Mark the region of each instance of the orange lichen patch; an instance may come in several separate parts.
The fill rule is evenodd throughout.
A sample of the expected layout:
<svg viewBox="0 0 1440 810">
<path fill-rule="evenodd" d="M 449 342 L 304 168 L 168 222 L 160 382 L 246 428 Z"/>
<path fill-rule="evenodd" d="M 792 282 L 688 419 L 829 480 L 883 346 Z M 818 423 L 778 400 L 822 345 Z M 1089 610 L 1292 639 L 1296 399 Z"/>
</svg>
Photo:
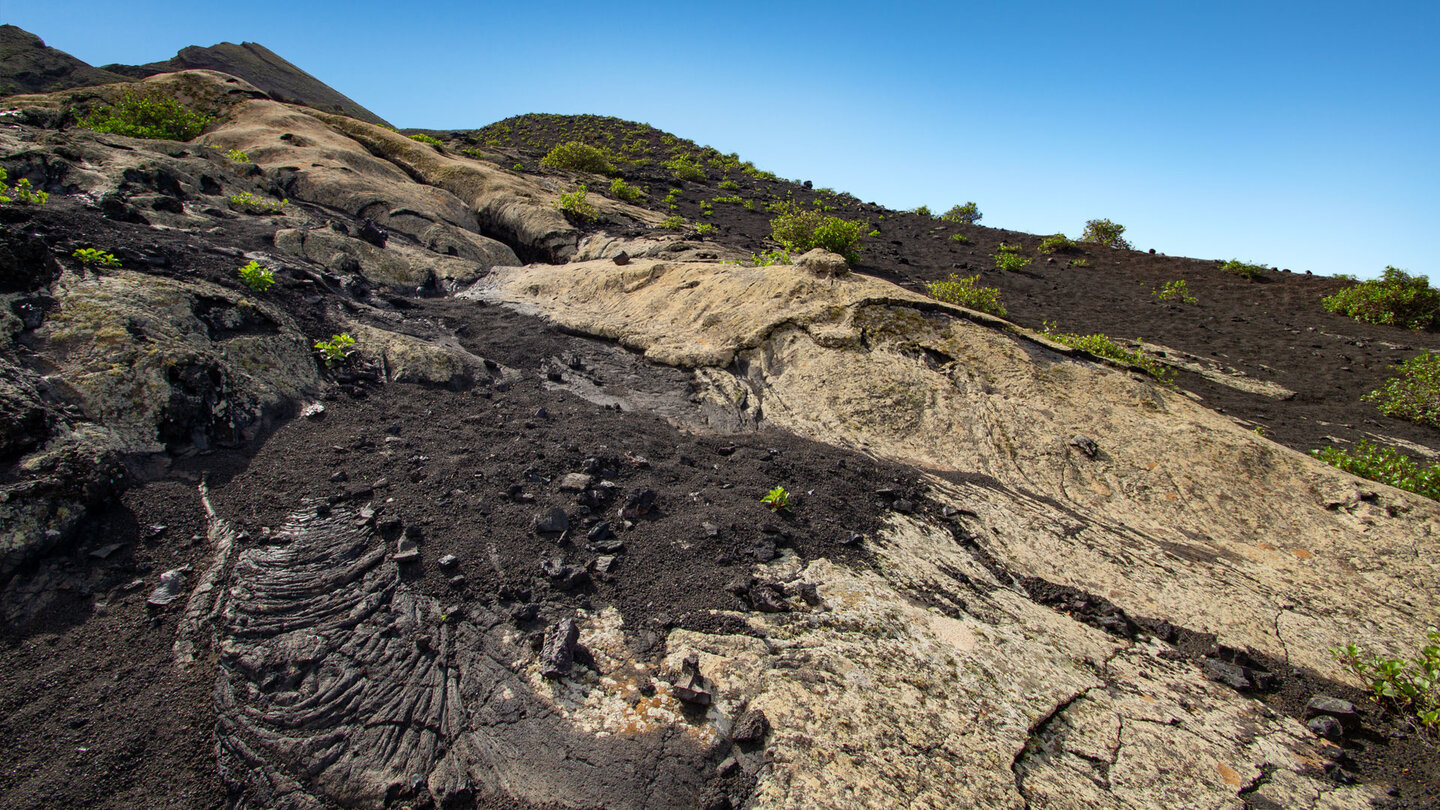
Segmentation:
<svg viewBox="0 0 1440 810">
<path fill-rule="evenodd" d="M 1277 550 L 1277 547 L 1270 543 L 1261 541 L 1256 544 L 1258 548 L 1268 551 L 1273 551 Z"/>
<path fill-rule="evenodd" d="M 1164 497 L 1168 500 L 1173 501 L 1178 501 L 1179 497 L 1176 493 L 1172 492 L 1166 492 Z"/>
<path fill-rule="evenodd" d="M 1291 553 L 1296 557 L 1303 560 L 1312 558 L 1313 554 L 1306 549 L 1298 547 L 1291 549 Z"/>
<path fill-rule="evenodd" d="M 1233 769 L 1222 763 L 1218 763 L 1217 767 L 1224 782 L 1228 785 L 1233 787 L 1237 787 L 1242 784 L 1242 779 L 1239 773 Z"/>
</svg>

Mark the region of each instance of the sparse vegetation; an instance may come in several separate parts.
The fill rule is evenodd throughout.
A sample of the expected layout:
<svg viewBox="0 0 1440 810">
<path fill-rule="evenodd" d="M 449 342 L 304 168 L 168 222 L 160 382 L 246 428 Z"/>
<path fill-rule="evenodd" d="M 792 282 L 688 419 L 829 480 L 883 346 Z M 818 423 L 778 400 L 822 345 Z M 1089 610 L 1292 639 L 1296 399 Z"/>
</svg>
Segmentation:
<svg viewBox="0 0 1440 810">
<path fill-rule="evenodd" d="M 1103 333 L 1084 335 L 1060 332 L 1056 323 L 1046 321 L 1043 325 L 1043 334 L 1052 340 L 1086 352 L 1092 355 L 1128 363 L 1137 367 L 1158 380 L 1167 383 L 1172 379 L 1174 373 L 1143 353 L 1127 349 Z"/>
<path fill-rule="evenodd" d="M 646 195 L 637 187 L 628 183 L 619 177 L 613 179 L 610 185 L 610 194 L 617 199 L 632 203 L 642 201 Z"/>
<path fill-rule="evenodd" d="M 740 187 L 738 183 L 732 180 L 727 179 L 719 183 L 719 188 L 723 190 L 735 191 L 739 189 Z"/>
<path fill-rule="evenodd" d="M 751 262 L 753 266 L 787 265 L 792 263 L 792 259 L 789 252 L 782 250 L 764 252 L 757 254 L 752 253 Z"/>
<path fill-rule="evenodd" d="M 951 240 L 960 244 L 967 244 L 965 245 L 973 244 L 973 239 L 963 234 L 957 233 L 950 236 Z"/>
<path fill-rule="evenodd" d="M 1089 267 L 1088 259 L 1080 258 L 1082 259 L 1075 259 L 1070 261 L 1070 266 L 1075 267 Z"/>
<path fill-rule="evenodd" d="M 863 223 L 826 215 L 817 211 L 803 209 L 790 203 L 784 203 L 777 207 L 779 214 L 771 220 L 772 238 L 791 253 L 802 253 L 817 247 L 839 254 L 852 263 L 857 259 L 864 228 Z"/>
<path fill-rule="evenodd" d="M 1087 222 L 1079 241 L 1098 244 L 1104 246 L 1117 249 L 1133 249 L 1132 244 L 1122 237 L 1126 229 L 1124 226 L 1106 219 L 1094 219 Z"/>
<path fill-rule="evenodd" d="M 1237 259 L 1232 259 L 1222 264 L 1220 269 L 1225 272 L 1238 277 L 1253 281 L 1263 278 L 1267 272 L 1273 269 L 1262 265 L 1243 262 Z"/>
<path fill-rule="evenodd" d="M 332 336 L 329 340 L 318 341 L 313 345 L 327 367 L 340 362 L 344 362 L 348 357 L 357 341 L 346 333 L 341 333 Z"/>
<path fill-rule="evenodd" d="M 711 223 L 698 223 L 695 229 L 697 235 L 702 236 L 710 235 L 716 231 L 716 227 Z"/>
<path fill-rule="evenodd" d="M 72 254 L 81 264 L 87 266 L 96 265 L 101 267 L 116 268 L 122 266 L 120 260 L 109 252 L 94 248 L 78 248 Z"/>
<path fill-rule="evenodd" d="M 1031 264 L 1033 259 L 1019 255 L 1020 245 L 1001 244 L 997 253 L 992 256 L 998 269 L 1009 271 L 1018 271 Z"/>
<path fill-rule="evenodd" d="M 583 223 L 596 220 L 600 217 L 597 209 L 587 201 L 588 189 L 586 185 L 581 184 L 576 191 L 561 194 L 554 206 L 574 222 Z"/>
<path fill-rule="evenodd" d="M 444 147 L 443 141 L 423 133 L 417 133 L 407 136 L 412 140 L 434 146 L 439 147 Z"/>
<path fill-rule="evenodd" d="M 186 107 L 157 88 L 138 88 L 130 87 L 121 91 L 121 97 L 115 104 L 101 106 L 79 121 L 80 126 L 96 131 L 137 138 L 188 141 L 199 135 L 211 121 L 210 117 Z"/>
<path fill-rule="evenodd" d="M 1154 290 L 1155 297 L 1162 301 L 1171 301 L 1186 304 L 1193 304 L 1198 303 L 1198 299 L 1189 293 L 1187 281 L 1182 280 L 1166 282 L 1161 288 Z"/>
<path fill-rule="evenodd" d="M 1426 636 L 1427 643 L 1419 649 L 1417 657 L 1409 661 L 1371 655 L 1354 643 L 1330 651 L 1336 660 L 1358 677 L 1370 691 L 1374 702 L 1403 717 L 1413 718 L 1433 734 L 1440 729 L 1440 629 L 1429 625 Z"/>
<path fill-rule="evenodd" d="M 33 189 L 29 180 L 25 178 L 20 179 L 13 187 L 7 187 L 5 183 L 8 177 L 8 173 L 0 167 L 0 204 L 9 203 L 15 203 L 27 205 L 42 205 L 46 203 L 49 196 L 47 192 Z"/>
<path fill-rule="evenodd" d="M 782 486 L 778 486 L 766 492 L 768 493 L 761 497 L 760 501 L 772 510 L 776 512 L 789 507 L 790 501 L 790 493 Z"/>
<path fill-rule="evenodd" d="M 289 205 L 288 200 L 284 199 L 277 201 L 257 197 L 249 192 L 242 192 L 228 197 L 229 207 L 240 212 L 260 215 L 282 213 Z"/>
<path fill-rule="evenodd" d="M 1366 394 L 1362 399 L 1375 404 L 1380 411 L 1387 415 L 1440 429 L 1440 352 L 1425 351 L 1393 368 L 1397 373 L 1378 388 Z"/>
<path fill-rule="evenodd" d="M 1328 446 L 1311 452 L 1317 459 L 1354 475 L 1418 494 L 1436 500 L 1440 500 L 1440 463 L 1420 464 L 1392 447 L 1380 445 L 1363 439 L 1350 451 Z"/>
<path fill-rule="evenodd" d="M 1411 275 L 1395 267 L 1387 267 L 1381 279 L 1360 282 L 1323 299 L 1322 304 L 1328 311 L 1348 316 L 1362 322 L 1403 327 L 1409 329 L 1440 329 L 1440 292 L 1429 286 L 1428 277 L 1421 275 Z"/>
<path fill-rule="evenodd" d="M 1058 233 L 1042 239 L 1037 249 L 1042 253 L 1051 254 L 1059 252 L 1073 252 L 1077 247 L 1075 242 L 1071 240 L 1062 233 Z"/>
<path fill-rule="evenodd" d="M 559 169 L 609 175 L 614 173 L 615 169 L 605 151 L 580 141 L 571 140 L 554 146 L 540 161 L 541 166 Z"/>
<path fill-rule="evenodd" d="M 237 162 L 249 162 L 249 157 L 247 153 L 237 148 L 231 148 L 226 152 L 226 156 L 232 161 Z"/>
<path fill-rule="evenodd" d="M 978 286 L 979 275 L 964 278 L 952 273 L 948 279 L 929 282 L 926 286 L 927 294 L 941 301 L 1003 317 L 1007 312 L 1000 300 L 1000 292 L 999 288 Z"/>
<path fill-rule="evenodd" d="M 911 211 L 915 215 L 927 218 L 933 218 L 933 214 L 927 205 L 922 204 Z"/>
<path fill-rule="evenodd" d="M 253 260 L 238 268 L 237 272 L 242 282 L 253 291 L 261 293 L 266 292 L 275 282 L 273 272 L 269 269 L 261 266 L 257 261 Z"/>
<path fill-rule="evenodd" d="M 967 202 L 963 204 L 954 206 L 941 216 L 941 219 L 949 221 L 972 225 L 978 223 L 983 216 L 975 202 Z"/>
<path fill-rule="evenodd" d="M 658 226 L 663 229 L 674 230 L 678 231 L 685 229 L 685 220 L 680 215 L 674 215 L 664 218 Z"/>
</svg>

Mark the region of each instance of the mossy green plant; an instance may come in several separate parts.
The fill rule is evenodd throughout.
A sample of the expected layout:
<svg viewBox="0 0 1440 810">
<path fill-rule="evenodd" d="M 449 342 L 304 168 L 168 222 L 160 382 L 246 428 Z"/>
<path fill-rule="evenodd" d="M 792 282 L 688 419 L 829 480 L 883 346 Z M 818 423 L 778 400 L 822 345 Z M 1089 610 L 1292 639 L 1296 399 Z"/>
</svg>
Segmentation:
<svg viewBox="0 0 1440 810">
<path fill-rule="evenodd" d="M 289 204 L 287 199 L 282 199 L 278 201 L 261 198 L 249 192 L 241 192 L 228 197 L 228 203 L 230 208 L 244 213 L 262 215 L 283 213 L 287 209 Z"/>
</svg>

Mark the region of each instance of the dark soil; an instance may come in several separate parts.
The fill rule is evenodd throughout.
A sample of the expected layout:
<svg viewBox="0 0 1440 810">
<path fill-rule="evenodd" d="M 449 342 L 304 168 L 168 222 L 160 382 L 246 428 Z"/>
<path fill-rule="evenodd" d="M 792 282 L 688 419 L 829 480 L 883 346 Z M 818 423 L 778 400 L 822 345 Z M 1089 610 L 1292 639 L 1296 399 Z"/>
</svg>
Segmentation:
<svg viewBox="0 0 1440 810">
<path fill-rule="evenodd" d="M 34 622 L 4 628 L 0 641 L 0 793 L 7 807 L 220 807 L 226 802 L 213 754 L 213 650 L 183 673 L 171 663 L 176 611 L 151 613 L 144 599 L 159 572 L 187 564 L 203 567 L 207 551 L 197 485 L 204 477 L 220 512 L 259 537 L 307 499 L 374 501 L 382 525 L 413 528 L 425 553 L 405 574 L 416 587 L 443 600 L 538 610 L 530 629 L 577 607 L 616 605 L 637 629 L 637 655 L 660 656 L 664 627 L 720 629 L 708 610 L 749 607 L 728 585 L 757 562 L 782 552 L 868 565 L 863 536 L 902 498 L 926 508 L 918 472 L 771 431 L 722 437 L 684 428 L 645 411 L 604 408 L 549 385 L 541 365 L 597 345 L 507 310 L 436 298 L 400 299 L 372 291 L 367 302 L 404 313 L 402 327 L 454 334 L 470 351 L 521 373 L 461 391 L 361 384 L 328 389 L 321 418 L 284 421 L 258 445 L 200 453 L 178 446 L 167 463 L 136 465 L 133 485 L 98 515 L 75 546 L 23 571 L 18 577 L 55 577 L 54 599 Z M 704 183 L 673 181 L 662 168 L 621 166 L 627 180 L 648 187 L 655 207 L 671 186 L 680 188 L 679 214 L 717 225 L 715 241 L 747 251 L 769 250 L 767 202 L 788 198 L 834 205 L 838 215 L 867 219 L 882 235 L 868 240 L 857 269 L 914 289 L 956 271 L 1001 288 L 1010 319 L 1031 328 L 1055 320 L 1063 330 L 1138 337 L 1215 360 L 1298 392 L 1288 402 L 1260 399 L 1182 372 L 1176 383 L 1225 413 L 1262 425 L 1272 439 L 1301 451 L 1381 433 L 1440 450 L 1440 432 L 1383 416 L 1359 399 L 1397 363 L 1423 348 L 1440 348 L 1440 336 L 1364 325 L 1325 312 L 1318 304 L 1340 281 L 1276 271 L 1257 284 L 1224 274 L 1215 262 L 1090 247 L 1011 273 L 995 270 L 990 256 L 1002 241 L 1034 248 L 1038 237 L 902 214 L 786 182 L 731 172 L 739 190 L 721 190 L 717 171 Z M 212 234 L 184 234 L 106 218 L 77 199 L 58 196 L 1 226 L 13 234 L 39 234 L 61 258 L 77 247 L 101 246 L 154 274 L 200 278 L 239 288 L 233 272 L 240 251 L 270 250 L 271 219 L 228 215 Z M 1437 806 L 1436 746 L 1379 713 L 1354 690 L 1272 662 L 1259 662 L 1279 676 L 1279 688 L 1255 694 L 1278 711 L 1294 715 L 1318 691 L 1352 700 L 1367 712 L 1367 731 L 1348 742 L 1344 772 L 1397 787 L 1399 807 Z M 302 274 L 282 274 L 270 296 L 317 338 L 330 335 L 323 301 L 348 294 Z M 549 145 L 580 126 L 555 116 L 527 142 L 494 150 L 498 161 L 535 167 Z M 1173 279 L 1186 279 L 1198 304 L 1177 306 L 1156 301 L 1152 290 Z M 616 485 L 595 495 L 559 490 L 561 477 L 583 472 Z M 795 508 L 774 514 L 757 499 L 777 484 L 795 493 Z M 654 507 L 628 524 L 617 514 L 629 497 L 653 491 Z M 563 510 L 571 527 L 564 533 L 536 532 L 535 517 L 552 508 Z M 713 203 L 713 215 L 701 216 L 699 202 L 732 193 L 757 202 L 753 212 L 733 203 Z M 551 561 L 588 571 L 582 581 L 563 582 L 541 568 Z M 1205 657 L 1209 647 L 1177 630 L 1177 653 Z M 441 570 L 435 560 L 449 553 L 459 558 L 455 570 Z M 124 547 L 103 560 L 90 553 L 114 542 Z M 612 536 L 590 540 L 589 530 L 608 522 Z M 663 160 L 661 134 L 641 132 Z M 593 567 L 601 556 L 616 557 L 607 574 Z M 1138 619 L 1120 631 L 1156 633 Z M 974 244 L 956 244 L 951 233 L 965 233 Z"/>
</svg>

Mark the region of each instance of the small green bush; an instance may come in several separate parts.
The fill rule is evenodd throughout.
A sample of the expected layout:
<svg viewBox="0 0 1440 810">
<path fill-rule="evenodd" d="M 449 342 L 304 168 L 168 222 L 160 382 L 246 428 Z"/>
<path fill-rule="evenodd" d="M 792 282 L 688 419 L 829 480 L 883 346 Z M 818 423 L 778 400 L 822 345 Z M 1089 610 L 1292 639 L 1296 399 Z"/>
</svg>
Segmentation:
<svg viewBox="0 0 1440 810">
<path fill-rule="evenodd" d="M 1332 655 L 1363 682 L 1370 691 L 1374 702 L 1402 716 L 1412 717 L 1433 733 L 1440 729 L 1440 628 L 1428 626 L 1426 636 L 1428 643 L 1420 648 L 1418 655 L 1410 661 L 1372 656 L 1353 643 L 1331 651 Z"/>
<path fill-rule="evenodd" d="M 729 196 L 717 196 L 710 201 L 713 203 L 720 203 L 741 205 L 744 201 L 743 198 L 737 195 L 731 195 Z"/>
<path fill-rule="evenodd" d="M 780 214 L 771 220 L 772 238 L 791 253 L 802 253 L 817 247 L 839 254 L 851 262 L 855 261 L 861 248 L 861 242 L 864 225 L 858 221 L 850 221 L 811 210 L 804 209 L 789 203 L 784 203 L 776 207 Z"/>
<path fill-rule="evenodd" d="M 680 215 L 674 215 L 664 218 L 658 226 L 663 229 L 674 230 L 678 231 L 685 229 L 685 220 Z"/>
<path fill-rule="evenodd" d="M 352 348 L 356 343 L 355 339 L 346 333 L 333 335 L 329 340 L 315 342 L 314 347 L 328 368 L 335 363 L 345 361 L 351 352 Z"/>
<path fill-rule="evenodd" d="M 707 201 L 701 201 L 699 204 L 699 211 L 702 216 L 713 216 L 713 205 Z"/>
<path fill-rule="evenodd" d="M 232 209 L 246 213 L 261 215 L 282 213 L 288 206 L 288 200 L 284 199 L 279 201 L 269 200 L 255 196 L 249 192 L 243 192 L 229 196 L 228 202 Z"/>
<path fill-rule="evenodd" d="M 704 236 L 712 234 L 716 231 L 716 227 L 711 223 L 698 223 L 695 229 L 697 235 Z"/>
<path fill-rule="evenodd" d="M 973 239 L 963 234 L 957 233 L 950 236 L 951 240 L 960 244 L 967 244 L 965 245 L 973 244 Z"/>
<path fill-rule="evenodd" d="M 1273 269 L 1262 265 L 1243 262 L 1237 259 L 1232 259 L 1222 264 L 1220 269 L 1225 272 L 1238 277 L 1253 281 L 1263 278 L 1268 270 Z"/>
<path fill-rule="evenodd" d="M 998 269 L 1009 271 L 1018 271 L 1031 264 L 1033 260 L 1019 254 L 1020 245 L 1001 244 L 997 253 L 992 256 Z"/>
<path fill-rule="evenodd" d="M 1059 332 L 1055 322 L 1044 322 L 1042 333 L 1048 338 L 1096 356 L 1103 357 L 1135 365 L 1151 376 L 1167 384 L 1173 378 L 1174 373 L 1143 353 L 1126 349 L 1112 339 L 1102 333 L 1086 335 Z"/>
<path fill-rule="evenodd" d="M 542 166 L 552 168 L 609 175 L 615 172 L 609 157 L 603 150 L 579 141 L 567 141 L 552 148 L 540 161 Z"/>
<path fill-rule="evenodd" d="M 672 172 L 674 177 L 681 180 L 702 181 L 707 177 L 703 167 L 685 154 L 678 154 L 664 162 L 663 166 Z"/>
<path fill-rule="evenodd" d="M 267 268 L 263 267 L 255 260 L 251 260 L 245 265 L 238 268 L 237 272 L 243 283 L 253 291 L 262 293 L 268 290 L 275 282 L 273 272 Z"/>
<path fill-rule="evenodd" d="M 949 221 L 972 225 L 981 221 L 982 215 L 975 202 L 967 202 L 963 204 L 954 206 L 941 216 L 941 219 Z"/>
<path fill-rule="evenodd" d="M 1070 261 L 1070 266 L 1077 267 L 1088 267 L 1089 265 L 1088 260 L 1083 258 L 1079 259 L 1075 259 Z"/>
<path fill-rule="evenodd" d="M 764 252 L 757 254 L 752 253 L 751 262 L 753 266 L 787 265 L 792 263 L 792 259 L 789 252 L 782 250 Z"/>
<path fill-rule="evenodd" d="M 231 148 L 226 152 L 226 156 L 231 160 L 235 162 L 249 162 L 249 157 L 247 153 L 236 148 Z"/>
<path fill-rule="evenodd" d="M 96 131 L 137 138 L 188 141 L 199 135 L 211 121 L 210 117 L 186 107 L 154 87 L 144 89 L 126 88 L 114 105 L 101 106 L 79 121 L 80 126 Z"/>
<path fill-rule="evenodd" d="M 1346 288 L 1322 300 L 1322 304 L 1329 312 L 1342 314 L 1366 323 L 1398 326 L 1409 329 L 1440 329 L 1440 292 L 1429 286 L 1428 277 L 1421 275 L 1412 276 L 1394 267 L 1387 267 L 1381 279 L 1362 282 Z"/>
<path fill-rule="evenodd" d="M 778 486 L 768 491 L 766 495 L 761 497 L 760 501 L 767 506 L 773 511 L 777 512 L 788 507 L 790 503 L 790 493 L 782 486 Z"/>
<path fill-rule="evenodd" d="M 1000 300 L 1000 292 L 998 288 L 977 286 L 979 275 L 964 278 L 952 273 L 948 279 L 929 282 L 926 286 L 926 293 L 937 300 L 1004 317 L 1006 310 Z"/>
<path fill-rule="evenodd" d="M 1062 232 L 1042 239 L 1037 249 L 1042 253 L 1051 254 L 1059 252 L 1072 252 L 1077 248 L 1076 243 L 1068 238 Z"/>
<path fill-rule="evenodd" d="M 1378 388 L 1364 395 L 1363 400 L 1375 404 L 1382 413 L 1440 429 L 1440 352 L 1425 351 L 1393 368 L 1397 373 Z"/>
<path fill-rule="evenodd" d="M 1328 446 L 1311 452 L 1317 459 L 1354 475 L 1418 494 L 1436 500 L 1440 500 L 1440 462 L 1423 466 L 1392 447 L 1380 445 L 1365 440 L 1358 443 L 1353 450 L 1348 451 Z"/>
<path fill-rule="evenodd" d="M 933 214 L 927 205 L 921 205 L 911 210 L 911 213 L 926 218 L 933 218 Z"/>
<path fill-rule="evenodd" d="M 581 184 L 575 192 L 562 193 L 554 206 L 572 220 L 581 223 L 593 221 L 599 218 L 598 210 L 587 201 L 588 190 L 586 185 Z"/>
<path fill-rule="evenodd" d="M 1131 243 L 1122 237 L 1126 229 L 1124 226 L 1106 219 L 1094 219 L 1087 222 L 1079 241 L 1098 244 L 1117 249 L 1133 249 Z"/>
<path fill-rule="evenodd" d="M 1198 299 L 1189 293 L 1187 281 L 1183 280 L 1176 280 L 1165 283 L 1161 288 L 1154 291 L 1154 295 L 1161 301 L 1174 301 L 1185 304 L 1193 304 L 1198 303 Z"/>
<path fill-rule="evenodd" d="M 9 203 L 15 203 L 27 205 L 43 205 L 48 201 L 49 193 L 33 189 L 29 180 L 24 178 L 20 179 L 13 187 L 8 187 L 4 184 L 8 177 L 8 173 L 0 167 L 0 204 Z"/>
<path fill-rule="evenodd" d="M 412 140 L 434 146 L 439 147 L 444 147 L 443 141 L 423 133 L 417 133 L 407 136 Z"/>
<path fill-rule="evenodd" d="M 645 194 L 637 187 L 628 183 L 619 177 L 613 179 L 610 185 L 610 194 L 617 199 L 629 202 L 639 202 L 645 198 Z"/>
<path fill-rule="evenodd" d="M 719 183 L 719 188 L 723 190 L 729 190 L 731 191 L 738 190 L 740 187 L 738 183 L 732 180 L 727 179 Z"/>
<path fill-rule="evenodd" d="M 71 254 L 84 266 L 97 265 L 103 267 L 115 268 L 121 266 L 120 260 L 108 252 L 94 248 L 78 248 Z"/>
</svg>

